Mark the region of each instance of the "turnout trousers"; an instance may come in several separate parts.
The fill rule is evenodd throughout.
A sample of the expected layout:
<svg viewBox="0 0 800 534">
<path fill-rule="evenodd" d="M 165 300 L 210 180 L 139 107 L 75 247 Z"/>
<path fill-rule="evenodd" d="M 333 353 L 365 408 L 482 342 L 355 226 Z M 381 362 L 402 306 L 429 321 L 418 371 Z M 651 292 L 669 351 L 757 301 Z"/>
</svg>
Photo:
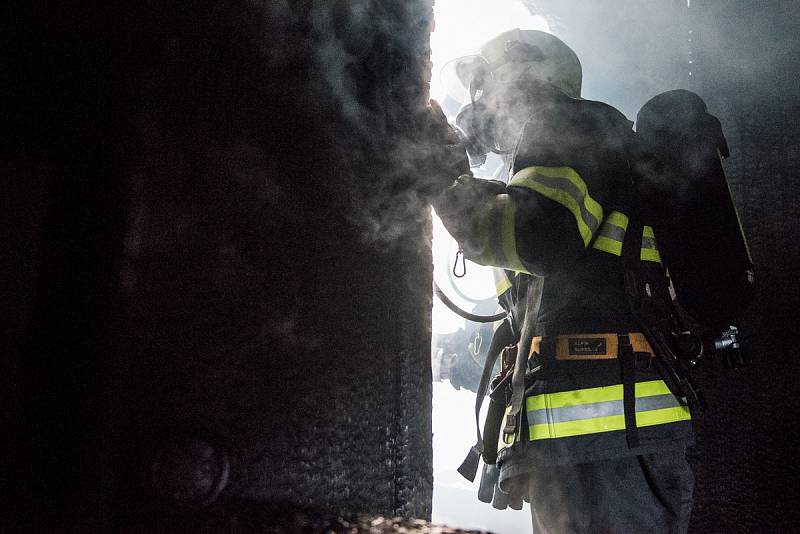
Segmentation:
<svg viewBox="0 0 800 534">
<path fill-rule="evenodd" d="M 529 493 L 534 534 L 553 534 L 648 533 L 681 534 L 687 531 L 691 509 L 694 478 L 682 448 L 639 456 L 631 456 L 571 465 L 540 466 L 530 473 Z"/>
</svg>

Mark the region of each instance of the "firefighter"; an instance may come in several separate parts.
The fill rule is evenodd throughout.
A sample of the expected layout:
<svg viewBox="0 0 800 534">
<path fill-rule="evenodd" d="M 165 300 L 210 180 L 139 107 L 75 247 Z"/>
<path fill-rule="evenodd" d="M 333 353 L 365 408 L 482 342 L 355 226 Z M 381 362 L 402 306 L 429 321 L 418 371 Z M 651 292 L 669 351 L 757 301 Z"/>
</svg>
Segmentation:
<svg viewBox="0 0 800 534">
<path fill-rule="evenodd" d="M 508 281 L 501 301 L 509 311 L 511 346 L 503 356 L 508 380 L 495 384 L 506 404 L 497 458 L 497 491 L 513 506 L 529 500 L 535 532 L 686 532 L 691 508 L 693 477 L 684 454 L 691 439 L 691 413 L 684 395 L 675 387 L 633 314 L 625 281 L 626 263 L 637 262 L 647 269 L 663 269 L 652 227 L 639 214 L 649 212 L 637 204 L 630 161 L 635 139 L 631 121 L 610 105 L 581 99 L 581 65 L 575 53 L 561 40 L 545 32 L 512 30 L 487 42 L 477 55 L 461 58 L 450 66 L 467 98 L 455 121 L 473 166 L 491 152 L 502 155 L 508 168 L 509 183 L 463 175 L 432 203 L 446 227 L 472 261 L 502 269 Z"/>
</svg>

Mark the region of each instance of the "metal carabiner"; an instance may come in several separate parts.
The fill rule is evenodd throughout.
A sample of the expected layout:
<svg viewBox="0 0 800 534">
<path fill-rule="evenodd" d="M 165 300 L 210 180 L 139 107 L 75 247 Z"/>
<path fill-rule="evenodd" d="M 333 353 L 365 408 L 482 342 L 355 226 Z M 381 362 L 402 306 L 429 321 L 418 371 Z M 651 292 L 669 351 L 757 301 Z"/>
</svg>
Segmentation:
<svg viewBox="0 0 800 534">
<path fill-rule="evenodd" d="M 456 256 L 452 271 L 454 276 L 457 278 L 463 278 L 466 274 L 466 265 L 464 253 L 463 248 L 459 247 Z M 461 256 L 462 264 L 462 269 L 461 274 L 458 274 L 457 269 L 458 264 L 459 256 Z"/>
</svg>

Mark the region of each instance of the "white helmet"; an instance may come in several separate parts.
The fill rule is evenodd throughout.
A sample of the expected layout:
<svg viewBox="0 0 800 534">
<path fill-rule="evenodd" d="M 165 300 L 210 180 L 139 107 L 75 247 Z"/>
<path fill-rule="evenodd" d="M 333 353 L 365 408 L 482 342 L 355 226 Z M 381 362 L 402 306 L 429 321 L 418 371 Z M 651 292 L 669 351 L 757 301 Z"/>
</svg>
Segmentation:
<svg viewBox="0 0 800 534">
<path fill-rule="evenodd" d="M 465 103 L 468 95 L 474 99 L 476 91 L 481 91 L 481 82 L 486 81 L 487 75 L 492 81 L 503 82 L 526 78 L 538 80 L 553 85 L 572 98 L 580 98 L 581 94 L 582 71 L 580 62 L 574 51 L 558 38 L 551 34 L 542 31 L 514 29 L 504 32 L 482 45 L 478 54 L 464 56 L 448 63 L 443 69 L 442 78 L 449 94 L 457 101 Z"/>
</svg>

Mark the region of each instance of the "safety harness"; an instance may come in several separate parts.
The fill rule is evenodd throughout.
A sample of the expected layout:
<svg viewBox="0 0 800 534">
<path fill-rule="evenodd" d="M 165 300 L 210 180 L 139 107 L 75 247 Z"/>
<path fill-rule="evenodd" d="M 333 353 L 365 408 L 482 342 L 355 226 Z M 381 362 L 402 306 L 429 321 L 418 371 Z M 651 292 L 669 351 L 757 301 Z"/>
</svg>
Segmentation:
<svg viewBox="0 0 800 534">
<path fill-rule="evenodd" d="M 458 469 L 459 473 L 470 481 L 474 481 L 481 455 L 487 464 L 493 464 L 496 459 L 499 425 L 505 405 L 495 396 L 491 397 L 485 438 L 480 435 L 480 411 L 489 386 L 492 370 L 502 350 L 515 341 L 512 328 L 512 322 L 510 318 L 499 327 L 492 340 L 482 374 L 476 398 L 475 411 L 477 440 Z M 541 361 L 528 358 L 541 302 L 544 278 L 533 276 L 528 284 L 521 336 L 516 351 L 516 357 L 511 374 L 507 374 L 494 384 L 493 391 L 501 391 L 508 386 L 509 376 L 511 383 L 511 408 L 506 417 L 505 425 L 502 430 L 504 435 L 513 435 L 517 428 L 517 417 L 523 405 L 526 380 L 541 370 Z"/>
</svg>

